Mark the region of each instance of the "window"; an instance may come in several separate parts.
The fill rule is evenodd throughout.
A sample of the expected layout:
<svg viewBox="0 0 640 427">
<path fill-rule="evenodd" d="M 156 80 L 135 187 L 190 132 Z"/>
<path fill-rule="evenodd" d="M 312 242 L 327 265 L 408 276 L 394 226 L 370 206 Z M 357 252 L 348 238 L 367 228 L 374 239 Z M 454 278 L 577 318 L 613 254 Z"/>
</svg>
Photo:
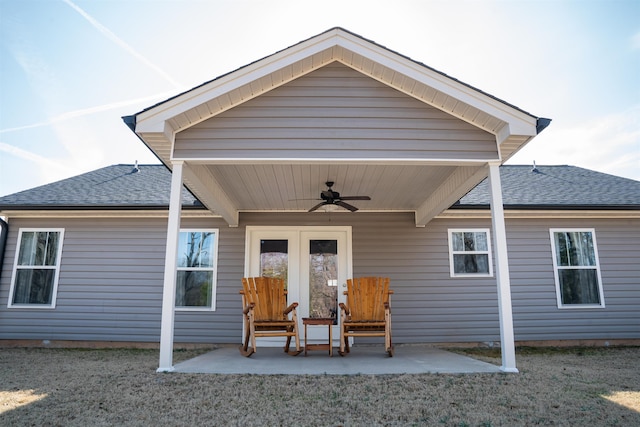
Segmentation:
<svg viewBox="0 0 640 427">
<path fill-rule="evenodd" d="M 19 229 L 18 248 L 15 260 L 8 307 L 28 307 L 51 308 L 55 307 L 64 229 Z"/>
<path fill-rule="evenodd" d="M 449 230 L 450 273 L 452 277 L 473 277 L 486 276 L 488 277 L 493 275 L 491 253 L 491 246 L 489 242 L 489 229 L 470 229 L 468 230 Z"/>
<path fill-rule="evenodd" d="M 181 309 L 215 310 L 215 303 L 217 252 L 217 230 L 181 230 L 178 245 L 176 296 L 175 307 Z"/>
<path fill-rule="evenodd" d="M 604 303 L 595 235 L 595 230 L 570 229 L 566 230 L 550 229 L 558 308 L 581 307 L 604 307 Z"/>
</svg>

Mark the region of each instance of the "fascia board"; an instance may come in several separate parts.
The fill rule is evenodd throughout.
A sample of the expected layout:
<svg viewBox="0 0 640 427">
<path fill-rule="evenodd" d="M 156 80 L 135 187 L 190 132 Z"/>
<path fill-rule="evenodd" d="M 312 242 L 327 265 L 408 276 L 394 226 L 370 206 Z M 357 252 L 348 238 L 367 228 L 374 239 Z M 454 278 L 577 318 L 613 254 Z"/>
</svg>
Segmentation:
<svg viewBox="0 0 640 427">
<path fill-rule="evenodd" d="M 168 218 L 168 207 L 165 209 L 110 209 L 106 210 L 96 209 L 80 209 L 76 210 L 72 209 L 64 210 L 5 210 L 0 212 L 0 214 L 7 217 L 9 223 L 12 219 L 27 218 L 127 218 Z M 190 209 L 184 209 L 184 206 L 181 212 L 181 218 L 221 218 L 221 216 L 212 212 L 207 209 L 200 209 L 196 210 Z"/>
<path fill-rule="evenodd" d="M 29 218 L 168 218 L 168 209 L 163 210 L 2 210 L 0 214 L 5 217 L 9 224 L 12 219 Z M 640 219 L 640 210 L 517 210 L 505 208 L 505 218 L 515 219 L 519 218 L 528 219 L 571 219 L 575 218 L 610 219 Z M 448 209 L 433 218 L 440 219 L 491 218 L 491 210 L 487 209 Z M 223 219 L 220 215 L 213 213 L 207 209 L 197 210 L 183 210 L 181 212 L 181 218 L 218 218 Z M 374 212 L 378 213 L 397 212 L 413 212 L 409 210 L 396 210 L 392 209 L 386 210 L 363 210 L 362 212 Z M 287 213 L 296 212 L 295 210 L 279 211 L 242 210 L 241 212 L 266 212 L 270 213 L 277 212 L 283 212 Z M 334 213 L 343 213 L 339 210 Z M 298 212 L 306 212 L 305 209 Z"/>
<path fill-rule="evenodd" d="M 525 209 L 509 209 L 507 206 L 504 211 L 505 218 L 510 219 L 578 219 L 582 218 L 595 219 L 640 219 L 640 210 L 608 210 L 604 209 L 600 210 L 595 209 L 591 210 L 573 210 L 569 209 L 565 210 L 556 209 L 542 210 L 533 209 L 529 210 Z M 491 211 L 488 207 L 487 209 L 447 209 L 435 218 L 446 219 L 485 218 L 491 218 Z"/>
<path fill-rule="evenodd" d="M 359 164 L 395 166 L 402 165 L 445 166 L 481 166 L 493 161 L 500 161 L 499 155 L 495 157 L 489 157 L 482 159 L 466 159 L 444 158 L 440 159 L 432 158 L 417 159 L 415 158 L 370 158 L 348 157 L 341 158 L 331 157 L 322 158 L 318 157 L 310 158 L 287 158 L 277 157 L 269 158 L 265 157 L 255 158 L 248 157 L 238 158 L 231 158 L 201 157 L 197 158 L 185 157 L 178 157 L 172 158 L 172 161 L 182 161 L 191 164 L 220 165 L 245 165 L 262 164 L 277 165 L 286 164 L 306 165 L 329 164 Z"/>
</svg>

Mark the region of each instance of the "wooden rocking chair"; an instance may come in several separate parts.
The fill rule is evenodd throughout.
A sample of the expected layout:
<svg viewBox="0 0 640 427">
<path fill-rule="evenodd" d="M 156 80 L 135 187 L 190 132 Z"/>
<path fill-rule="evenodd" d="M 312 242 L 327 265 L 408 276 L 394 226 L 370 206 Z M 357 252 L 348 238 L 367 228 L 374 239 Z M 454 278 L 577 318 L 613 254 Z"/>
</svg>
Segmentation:
<svg viewBox="0 0 640 427">
<path fill-rule="evenodd" d="M 256 350 L 256 337 L 270 337 L 283 336 L 287 337 L 284 351 L 291 355 L 299 355 L 302 351 L 300 344 L 296 308 L 299 304 L 295 302 L 287 306 L 287 292 L 285 288 L 284 280 L 276 278 L 256 277 L 254 278 L 242 278 L 243 289 L 240 293 L 242 297 L 245 336 L 243 345 L 239 349 L 243 356 L 250 357 Z M 292 337 L 295 337 L 296 351 L 290 351 L 289 349 Z"/>
<path fill-rule="evenodd" d="M 389 288 L 389 278 L 375 277 L 365 277 L 347 280 L 347 289 L 344 293 L 347 297 L 347 304 L 339 303 L 341 314 L 340 341 L 339 355 L 343 356 L 350 352 L 349 345 L 349 337 L 385 337 L 385 348 L 389 355 L 393 357 L 393 347 L 391 341 L 391 328 L 390 295 L 394 293 Z"/>
</svg>

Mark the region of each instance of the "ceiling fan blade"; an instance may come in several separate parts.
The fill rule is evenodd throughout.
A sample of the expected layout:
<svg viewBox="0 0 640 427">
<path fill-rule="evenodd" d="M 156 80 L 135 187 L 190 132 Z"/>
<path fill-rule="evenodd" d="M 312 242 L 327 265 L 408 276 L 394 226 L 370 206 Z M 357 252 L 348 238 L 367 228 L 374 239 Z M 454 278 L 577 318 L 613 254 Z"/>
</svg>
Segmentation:
<svg viewBox="0 0 640 427">
<path fill-rule="evenodd" d="M 308 212 L 312 212 L 316 210 L 322 206 L 328 203 L 324 202 L 322 202 L 309 209 Z"/>
<path fill-rule="evenodd" d="M 368 196 L 343 196 L 339 198 L 342 200 L 370 200 L 372 199 Z"/>
<path fill-rule="evenodd" d="M 336 201 L 335 204 L 340 206 L 344 208 L 350 210 L 348 211 L 354 212 L 358 210 L 356 207 L 342 201 Z"/>
</svg>

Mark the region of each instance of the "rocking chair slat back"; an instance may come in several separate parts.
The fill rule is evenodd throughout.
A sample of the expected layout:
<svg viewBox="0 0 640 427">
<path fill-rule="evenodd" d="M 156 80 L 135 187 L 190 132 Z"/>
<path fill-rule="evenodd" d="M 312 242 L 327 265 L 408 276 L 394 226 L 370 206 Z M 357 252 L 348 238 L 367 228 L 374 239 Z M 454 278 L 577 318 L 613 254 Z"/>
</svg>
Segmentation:
<svg viewBox="0 0 640 427">
<path fill-rule="evenodd" d="M 350 320 L 354 322 L 365 321 L 371 322 L 376 321 L 385 322 L 385 303 L 389 303 L 389 285 L 390 279 L 381 277 L 361 277 L 347 280 L 347 290 L 345 293 L 347 296 L 347 305 L 351 315 Z"/>
<path fill-rule="evenodd" d="M 245 302 L 247 304 L 255 303 L 254 310 L 254 320 L 258 322 L 267 321 L 277 321 L 286 320 L 288 316 L 284 313 L 287 306 L 287 293 L 283 279 L 264 277 L 251 277 L 242 279 Z"/>
</svg>

